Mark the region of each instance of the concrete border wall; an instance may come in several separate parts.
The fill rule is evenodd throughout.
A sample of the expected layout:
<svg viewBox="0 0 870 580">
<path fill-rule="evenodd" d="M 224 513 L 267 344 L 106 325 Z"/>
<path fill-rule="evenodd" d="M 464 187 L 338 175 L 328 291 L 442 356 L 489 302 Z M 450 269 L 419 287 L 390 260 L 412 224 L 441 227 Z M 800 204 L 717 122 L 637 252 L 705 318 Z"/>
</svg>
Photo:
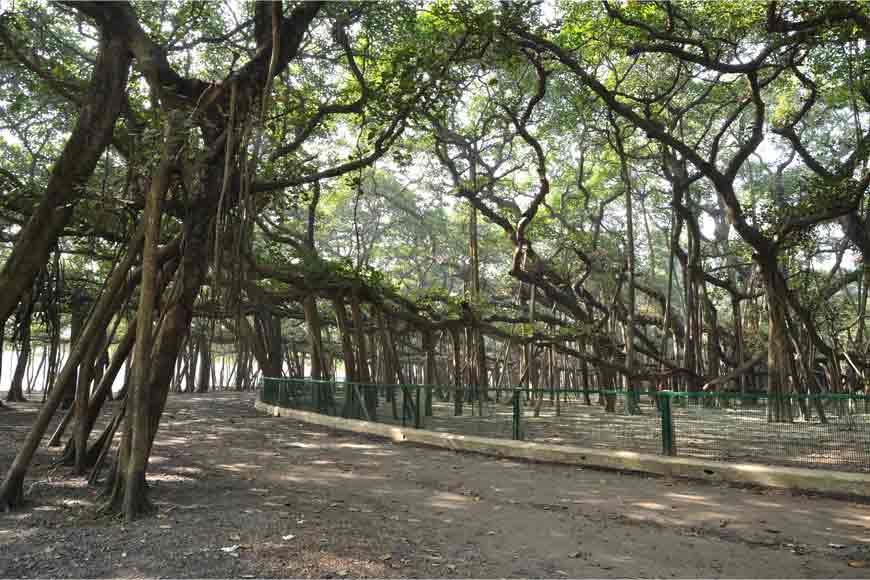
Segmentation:
<svg viewBox="0 0 870 580">
<path fill-rule="evenodd" d="M 610 469 L 741 484 L 747 484 L 829 494 L 870 497 L 870 474 L 814 469 L 730 463 L 689 458 L 671 457 L 627 451 L 593 449 L 567 445 L 556 445 L 446 433 L 336 417 L 270 405 L 258 400 L 255 404 L 256 409 L 269 415 L 286 417 L 335 429 L 387 438 L 396 443 L 405 442 L 460 451 L 480 453 L 500 457 Z"/>
</svg>

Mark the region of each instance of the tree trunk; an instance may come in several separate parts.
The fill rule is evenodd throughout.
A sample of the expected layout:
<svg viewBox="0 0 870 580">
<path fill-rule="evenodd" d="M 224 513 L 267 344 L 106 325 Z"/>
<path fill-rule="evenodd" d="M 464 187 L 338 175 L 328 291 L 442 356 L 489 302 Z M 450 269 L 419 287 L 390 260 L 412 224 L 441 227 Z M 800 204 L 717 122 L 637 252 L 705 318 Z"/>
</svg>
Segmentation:
<svg viewBox="0 0 870 580">
<path fill-rule="evenodd" d="M 75 372 L 85 354 L 86 346 L 105 330 L 114 311 L 120 304 L 119 296 L 127 279 L 134 259 L 138 256 L 143 238 L 141 226 L 134 235 L 130 243 L 124 260 L 116 267 L 82 331 L 80 339 L 74 344 L 51 392 L 41 407 L 27 437 L 15 457 L 0 488 L 0 511 L 17 507 L 23 499 L 23 481 L 34 453 L 44 435 L 54 413 L 63 399 L 75 384 Z"/>
<path fill-rule="evenodd" d="M 121 368 L 126 362 L 134 344 L 136 333 L 136 319 L 130 323 L 126 333 L 119 343 L 106 370 L 96 388 L 89 402 L 85 421 L 81 427 L 76 427 L 77 434 L 80 428 L 83 434 L 69 439 L 63 454 L 66 462 L 77 457 L 78 440 L 87 442 L 103 405 L 110 395 L 113 384 Z M 89 451 L 85 456 L 84 465 L 91 465 L 95 458 Z"/>
<path fill-rule="evenodd" d="M 28 363 L 30 359 L 31 349 L 31 334 L 30 329 L 33 309 L 34 297 L 31 291 L 26 294 L 22 304 L 22 308 L 18 335 L 20 347 L 18 351 L 18 357 L 16 367 L 12 379 L 9 392 L 7 394 L 6 401 L 11 402 L 22 402 L 26 401 L 23 392 L 23 380 Z"/>
<path fill-rule="evenodd" d="M 347 315 L 343 299 L 334 299 L 333 303 L 343 354 L 343 359 L 345 370 L 345 398 L 343 416 L 357 418 L 361 417 L 361 403 L 358 399 L 358 386 L 350 383 L 355 383 L 359 381 L 351 336 L 347 327 Z"/>
<path fill-rule="evenodd" d="M 6 320 L 14 310 L 23 294 L 31 287 L 39 271 L 45 265 L 58 238 L 72 216 L 76 203 L 86 190 L 85 185 L 92 174 L 100 157 L 111 140 L 115 123 L 124 102 L 131 54 L 126 45 L 126 39 L 114 33 L 109 25 L 101 27 L 99 47 L 88 93 L 84 99 L 76 122 L 60 156 L 54 165 L 42 199 L 16 238 L 12 251 L 0 270 L 0 320 Z"/>
<path fill-rule="evenodd" d="M 635 272 L 635 246 L 632 186 L 626 151 L 624 149 L 621 130 L 611 117 L 614 133 L 616 150 L 620 160 L 620 169 L 621 177 L 625 190 L 624 194 L 626 218 L 625 264 L 628 275 L 627 294 L 627 321 L 625 327 L 625 365 L 628 371 L 624 379 L 624 384 L 626 401 L 625 412 L 630 415 L 639 414 L 638 395 L 634 386 L 635 349 L 634 342 L 636 318 Z"/>
<path fill-rule="evenodd" d="M 78 343 L 87 315 L 87 298 L 77 289 L 72 292 L 71 307 L 70 348 Z M 74 372 L 70 379 L 72 383 L 68 389 L 66 394 L 62 402 L 62 408 L 67 409 L 71 408 L 75 400 L 75 386 L 77 379 L 77 372 Z"/>
<path fill-rule="evenodd" d="M 152 342 L 159 286 L 157 253 L 161 228 L 161 205 L 169 189 L 176 157 L 182 145 L 181 135 L 182 120 L 180 115 L 172 115 L 168 118 L 162 157 L 157 168 L 152 174 L 151 184 L 145 202 L 144 221 L 144 238 L 142 254 L 142 273 L 138 309 L 131 385 L 128 398 L 125 428 L 114 481 L 115 489 L 109 505 L 120 510 L 128 522 L 150 508 L 145 479 L 152 435 L 152 427 L 157 409 L 152 405 L 149 380 L 151 364 L 163 362 L 152 360 Z M 169 378 L 174 370 L 174 358 L 168 365 Z"/>
<path fill-rule="evenodd" d="M 785 282 L 777 269 L 775 257 L 769 257 L 762 267 L 769 304 L 768 337 L 768 420 L 772 422 L 791 422 L 793 419 L 790 402 L 787 397 L 790 392 L 789 377 L 789 357 L 791 356 L 790 341 L 788 333 L 788 318 Z"/>
<path fill-rule="evenodd" d="M 462 387 L 461 352 L 460 336 L 457 329 L 451 327 L 449 330 L 452 342 L 453 362 L 453 384 L 454 416 L 461 416 L 463 413 L 464 391 Z"/>
<path fill-rule="evenodd" d="M 422 346 L 425 353 L 425 362 L 423 376 L 423 383 L 425 386 L 425 397 L 424 408 L 425 416 L 429 417 L 433 415 L 432 387 L 436 381 L 435 377 L 436 369 L 435 348 L 432 331 L 429 329 L 425 329 L 422 334 Z"/>
<path fill-rule="evenodd" d="M 80 366 L 79 376 L 76 387 L 74 413 L 76 421 L 76 427 L 73 434 L 75 441 L 75 450 L 74 473 L 78 475 L 83 475 L 87 468 L 85 456 L 87 447 L 87 436 L 88 432 L 86 429 L 88 409 L 88 403 L 90 396 L 90 386 L 93 375 L 94 364 L 102 349 L 105 333 L 100 336 L 92 342 Z"/>
<path fill-rule="evenodd" d="M 197 378 L 196 393 L 207 393 L 209 389 L 209 383 L 211 372 L 211 360 L 210 343 L 207 335 L 204 331 L 200 336 L 199 347 L 199 357 L 200 361 L 199 368 L 199 373 Z"/>
<path fill-rule="evenodd" d="M 358 380 L 364 384 L 362 393 L 368 415 L 371 420 L 377 420 L 378 394 L 376 389 L 365 384 L 371 382 L 371 376 L 369 368 L 367 343 L 362 312 L 357 293 L 353 291 L 350 303 L 356 353 L 355 363 Z"/>
</svg>

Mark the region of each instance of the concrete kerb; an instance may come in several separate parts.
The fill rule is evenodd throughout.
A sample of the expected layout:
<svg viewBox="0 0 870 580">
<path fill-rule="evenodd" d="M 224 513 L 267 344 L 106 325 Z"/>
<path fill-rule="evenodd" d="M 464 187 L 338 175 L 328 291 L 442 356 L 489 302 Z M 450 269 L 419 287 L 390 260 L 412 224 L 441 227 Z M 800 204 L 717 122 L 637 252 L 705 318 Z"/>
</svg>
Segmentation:
<svg viewBox="0 0 870 580">
<path fill-rule="evenodd" d="M 446 433 L 336 417 L 270 405 L 257 400 L 255 404 L 257 410 L 270 415 L 290 418 L 335 429 L 387 438 L 396 443 L 404 442 L 507 458 L 637 472 L 676 477 L 789 489 L 834 495 L 870 497 L 870 474 L 752 464 L 737 464 L 689 458 L 671 457 L 626 451 L 593 449 L 567 445 L 556 445 Z"/>
</svg>

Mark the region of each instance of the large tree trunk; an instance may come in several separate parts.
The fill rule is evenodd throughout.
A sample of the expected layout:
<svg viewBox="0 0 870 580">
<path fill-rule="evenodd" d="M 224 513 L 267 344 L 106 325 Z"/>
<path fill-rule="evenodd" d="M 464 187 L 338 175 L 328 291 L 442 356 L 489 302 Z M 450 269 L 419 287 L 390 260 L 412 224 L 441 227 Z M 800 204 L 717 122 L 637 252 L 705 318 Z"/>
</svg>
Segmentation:
<svg viewBox="0 0 870 580">
<path fill-rule="evenodd" d="M 311 358 L 311 363 L 310 378 L 318 380 L 323 379 L 323 366 L 324 358 L 320 318 L 318 313 L 316 301 L 313 295 L 308 295 L 303 300 L 303 308 L 307 329 L 307 333 Z"/>
<path fill-rule="evenodd" d="M 150 449 L 152 409 L 149 390 L 150 369 L 152 365 L 151 352 L 153 327 L 156 315 L 158 284 L 158 271 L 157 250 L 160 238 L 161 204 L 169 189 L 176 156 L 180 149 L 181 118 L 173 115 L 168 119 L 163 153 L 158 168 L 153 172 L 151 184 L 145 202 L 144 219 L 144 240 L 142 254 L 142 275 L 138 307 L 135 345 L 132 374 L 125 428 L 115 480 L 116 493 L 112 500 L 118 504 L 127 520 L 133 519 L 148 508 L 145 476 Z M 174 358 L 168 368 L 174 369 Z"/>
<path fill-rule="evenodd" d="M 280 319 L 268 313 L 257 313 L 254 317 L 255 327 L 250 324 L 246 317 L 239 317 L 239 323 L 240 333 L 250 346 L 258 365 L 264 376 L 278 378 L 283 376 L 283 354 L 281 348 L 282 341 L 280 327 Z"/>
<path fill-rule="evenodd" d="M 354 349 L 347 323 L 347 314 L 343 298 L 335 298 L 333 304 L 342 348 L 345 371 L 345 396 L 343 416 L 356 418 L 360 417 L 362 410 L 362 405 L 359 399 L 359 390 L 357 384 L 351 384 L 359 381 L 354 353 Z"/>
<path fill-rule="evenodd" d="M 52 169 L 48 184 L 40 202 L 16 238 L 12 251 L 0 270 L 0 320 L 6 320 L 16 307 L 21 297 L 32 285 L 39 271 L 47 262 L 53 247 L 72 215 L 76 204 L 86 191 L 85 186 L 103 152 L 112 139 L 114 126 L 123 104 L 131 56 L 124 39 L 115 35 L 108 25 L 101 28 L 101 38 L 88 94 L 84 99 L 77 120 L 60 156 Z"/>
<path fill-rule="evenodd" d="M 774 422 L 789 422 L 793 420 L 791 406 L 787 396 L 790 392 L 790 365 L 791 347 L 788 329 L 787 290 L 784 280 L 778 270 L 775 257 L 761 257 L 767 258 L 761 266 L 764 277 L 769 312 L 768 327 L 768 420 Z"/>
<path fill-rule="evenodd" d="M 180 348 L 188 332 L 193 314 L 193 306 L 205 277 L 208 260 L 209 227 L 213 216 L 206 212 L 194 213 L 186 223 L 183 235 L 183 254 L 174 280 L 162 302 L 165 306 L 161 322 L 147 360 L 147 380 L 143 383 L 145 395 L 139 402 L 140 408 L 147 403 L 142 415 L 132 420 L 133 429 L 140 429 L 147 426 L 145 433 L 125 433 L 114 474 L 108 482 L 111 487 L 110 497 L 106 507 L 107 511 L 122 510 L 126 518 L 134 518 L 149 506 L 144 485 L 144 473 L 163 410 Z M 212 173 L 202 180 L 204 191 L 215 190 L 220 180 Z M 127 481 L 136 481 L 128 499 Z M 131 402 L 135 382 L 131 382 Z M 134 441 L 137 449 L 131 448 Z M 134 409 L 130 408 L 127 413 L 132 413 Z"/>
</svg>

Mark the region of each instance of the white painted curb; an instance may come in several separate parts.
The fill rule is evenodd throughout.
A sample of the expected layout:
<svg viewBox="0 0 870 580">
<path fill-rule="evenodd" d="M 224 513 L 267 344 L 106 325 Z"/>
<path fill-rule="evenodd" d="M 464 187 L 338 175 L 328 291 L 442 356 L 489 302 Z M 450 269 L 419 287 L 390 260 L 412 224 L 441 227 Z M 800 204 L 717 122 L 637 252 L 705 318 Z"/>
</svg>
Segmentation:
<svg viewBox="0 0 870 580">
<path fill-rule="evenodd" d="M 594 449 L 565 445 L 556 445 L 446 433 L 336 417 L 270 405 L 257 400 L 254 405 L 257 410 L 273 416 L 280 416 L 337 429 L 387 438 L 396 443 L 407 442 L 442 448 L 524 460 L 585 466 L 732 483 L 747 484 L 839 495 L 870 496 L 870 474 L 825 470 L 749 464 L 738 464 L 689 458 L 671 457 L 627 451 Z"/>
</svg>

